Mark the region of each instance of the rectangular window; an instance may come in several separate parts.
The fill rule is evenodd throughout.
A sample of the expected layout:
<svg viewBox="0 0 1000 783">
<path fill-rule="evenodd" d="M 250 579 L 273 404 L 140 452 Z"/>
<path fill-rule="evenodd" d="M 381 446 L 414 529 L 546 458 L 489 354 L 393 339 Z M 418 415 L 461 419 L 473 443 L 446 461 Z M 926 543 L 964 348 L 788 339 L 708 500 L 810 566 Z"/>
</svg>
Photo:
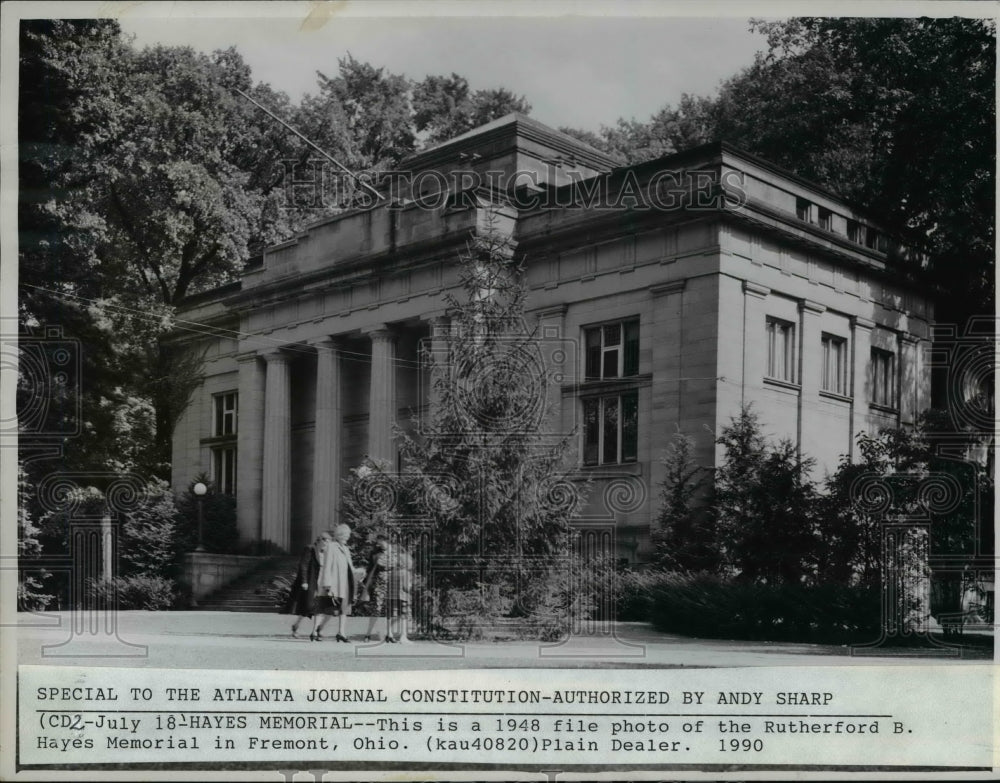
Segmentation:
<svg viewBox="0 0 1000 783">
<path fill-rule="evenodd" d="M 214 396 L 214 413 L 213 436 L 218 437 L 237 434 L 237 392 L 230 392 Z"/>
<path fill-rule="evenodd" d="M 872 347 L 870 368 L 871 374 L 870 382 L 871 396 L 871 402 L 877 405 L 892 408 L 896 408 L 895 356 L 893 352 Z"/>
<path fill-rule="evenodd" d="M 845 339 L 833 335 L 822 334 L 822 357 L 823 363 L 821 388 L 826 391 L 846 396 L 847 392 L 847 343 Z"/>
<path fill-rule="evenodd" d="M 235 496 L 236 490 L 236 461 L 237 453 L 235 447 L 230 446 L 213 449 L 213 465 L 212 478 L 217 490 L 222 493 Z"/>
<path fill-rule="evenodd" d="M 863 228 L 859 222 L 854 220 L 847 220 L 847 234 L 850 241 L 860 244 L 863 242 Z"/>
<path fill-rule="evenodd" d="M 799 220 L 807 222 L 811 222 L 812 203 L 807 200 L 800 198 L 796 198 L 796 214 Z"/>
<path fill-rule="evenodd" d="M 795 327 L 793 323 L 773 318 L 767 318 L 767 339 L 768 353 L 767 376 L 779 380 L 795 383 Z"/>
<path fill-rule="evenodd" d="M 585 378 L 589 380 L 622 378 L 637 375 L 639 370 L 639 320 L 631 320 L 585 329 Z"/>
<path fill-rule="evenodd" d="M 818 224 L 823 230 L 832 231 L 832 212 L 825 208 L 819 206 L 818 213 Z"/>
<path fill-rule="evenodd" d="M 629 391 L 621 394 L 583 399 L 584 420 L 583 435 L 583 461 L 585 465 L 595 465 L 628 463 L 637 461 L 638 421 L 638 391 Z"/>
</svg>

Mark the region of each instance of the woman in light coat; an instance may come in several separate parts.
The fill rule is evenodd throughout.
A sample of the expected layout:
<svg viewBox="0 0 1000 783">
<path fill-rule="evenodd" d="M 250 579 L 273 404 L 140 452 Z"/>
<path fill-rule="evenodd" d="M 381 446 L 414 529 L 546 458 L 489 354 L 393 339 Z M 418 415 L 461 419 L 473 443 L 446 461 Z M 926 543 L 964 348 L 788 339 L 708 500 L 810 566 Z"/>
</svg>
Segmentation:
<svg viewBox="0 0 1000 783">
<path fill-rule="evenodd" d="M 347 545 L 351 535 L 351 529 L 347 524 L 340 524 L 333 532 L 332 540 L 327 540 L 323 549 L 319 554 L 319 570 L 315 614 L 322 617 L 311 638 L 315 640 L 322 639 L 321 631 L 330 616 L 338 616 L 338 631 L 335 640 L 345 643 L 349 642 L 344 633 L 346 618 L 350 613 L 355 594 L 355 583 L 354 570 L 350 550 Z"/>
</svg>

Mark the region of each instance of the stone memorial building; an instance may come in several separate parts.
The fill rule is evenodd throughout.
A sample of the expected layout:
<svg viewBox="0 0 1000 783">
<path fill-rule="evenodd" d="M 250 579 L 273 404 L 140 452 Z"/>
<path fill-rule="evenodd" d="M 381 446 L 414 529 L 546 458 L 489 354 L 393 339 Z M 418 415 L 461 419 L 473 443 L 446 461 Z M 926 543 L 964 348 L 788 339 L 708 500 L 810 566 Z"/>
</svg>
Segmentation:
<svg viewBox="0 0 1000 783">
<path fill-rule="evenodd" d="M 713 439 L 743 404 L 752 403 L 769 437 L 788 437 L 817 461 L 817 479 L 856 449 L 855 438 L 863 430 L 909 424 L 929 403 L 930 375 L 921 358 L 933 313 L 929 293 L 904 285 L 891 260 L 902 251 L 862 213 L 827 190 L 720 142 L 624 168 L 588 145 L 522 115 L 509 115 L 409 158 L 384 201 L 318 221 L 245 268 L 238 282 L 187 299 L 178 317 L 204 326 L 175 337 L 204 351 L 203 377 L 173 435 L 173 486 L 181 491 L 203 471 L 236 499 L 241 542 L 267 541 L 294 552 L 337 521 L 341 481 L 368 455 L 397 464 L 393 424 L 412 428 L 430 402 L 430 382 L 420 363 L 422 341 L 446 353 L 449 327 L 443 294 L 457 286 L 457 259 L 471 236 L 491 220 L 515 239 L 526 260 L 529 317 L 545 340 L 565 347 L 546 354 L 559 365 L 545 392 L 557 408 L 555 431 L 575 432 L 579 470 L 596 476 L 595 486 L 626 476 L 638 487 L 627 510 L 616 513 L 618 556 L 637 563 L 648 557 L 664 451 L 676 431 L 693 436 L 701 464 L 714 465 L 720 456 Z"/>
</svg>

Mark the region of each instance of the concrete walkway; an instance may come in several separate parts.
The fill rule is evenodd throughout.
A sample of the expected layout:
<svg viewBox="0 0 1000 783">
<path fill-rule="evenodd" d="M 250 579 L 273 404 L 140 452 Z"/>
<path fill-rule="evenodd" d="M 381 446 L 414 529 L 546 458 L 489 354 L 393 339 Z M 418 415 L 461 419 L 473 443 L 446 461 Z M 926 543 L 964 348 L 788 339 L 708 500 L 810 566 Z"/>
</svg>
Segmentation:
<svg viewBox="0 0 1000 783">
<path fill-rule="evenodd" d="M 663 634 L 642 623 L 618 623 L 613 637 L 574 638 L 562 645 L 543 645 L 533 642 L 486 642 L 446 645 L 423 640 L 406 645 L 362 642 L 368 618 L 349 618 L 347 631 L 354 644 L 337 643 L 331 639 L 337 628 L 332 620 L 323 631 L 331 637 L 320 642 L 308 641 L 308 624 L 302 623 L 307 638 L 292 639 L 290 635 L 291 618 L 280 614 L 193 611 L 179 612 L 122 611 L 117 614 L 117 627 L 83 628 L 81 633 L 71 633 L 71 613 L 18 614 L 19 664 L 35 664 L 172 668 L 320 670 L 414 670 L 468 668 L 537 668 L 554 667 L 693 668 L 771 666 L 885 665 L 954 662 L 958 665 L 993 658 L 987 650 L 963 650 L 961 655 L 931 655 L 880 648 L 863 655 L 844 647 L 804 644 L 694 639 Z"/>
</svg>

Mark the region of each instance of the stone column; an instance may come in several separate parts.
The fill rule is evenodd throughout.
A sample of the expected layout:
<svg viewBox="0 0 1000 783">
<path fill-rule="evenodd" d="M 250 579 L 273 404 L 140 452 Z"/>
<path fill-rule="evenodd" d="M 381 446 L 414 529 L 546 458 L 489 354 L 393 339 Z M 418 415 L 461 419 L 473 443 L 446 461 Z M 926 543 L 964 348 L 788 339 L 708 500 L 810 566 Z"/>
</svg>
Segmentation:
<svg viewBox="0 0 1000 783">
<path fill-rule="evenodd" d="M 291 518 L 290 467 L 291 448 L 290 425 L 290 381 L 288 357 L 277 350 L 265 355 L 267 364 L 265 402 L 261 540 L 270 541 L 285 550 L 289 547 Z"/>
<path fill-rule="evenodd" d="M 852 384 L 851 445 L 850 455 L 853 462 L 857 455 L 857 438 L 860 433 L 869 429 L 868 424 L 870 391 L 869 384 L 869 369 L 871 350 L 871 338 L 874 322 L 861 317 L 854 317 L 851 321 L 852 352 L 853 358 Z"/>
<path fill-rule="evenodd" d="M 424 409 L 421 413 L 420 431 L 424 431 L 432 422 L 440 403 L 440 395 L 437 388 L 439 382 L 445 378 L 449 370 L 451 322 L 447 316 L 437 315 L 429 318 L 430 328 L 430 341 L 429 350 L 431 357 L 423 367 L 426 373 L 426 390 L 426 401 Z"/>
<path fill-rule="evenodd" d="M 396 456 L 393 438 L 393 427 L 397 410 L 395 382 L 395 343 L 393 333 L 384 326 L 369 332 L 372 347 L 371 358 L 371 379 L 369 405 L 369 423 L 368 456 L 373 459 L 386 461 L 390 470 L 396 470 Z"/>
<path fill-rule="evenodd" d="M 819 396 L 822 380 L 823 365 L 821 315 L 826 310 L 825 306 L 804 299 L 799 305 L 801 326 L 798 349 L 800 390 L 798 409 L 798 452 L 809 455 L 823 452 L 819 445 L 825 437 L 822 419 L 819 415 Z"/>
<path fill-rule="evenodd" d="M 341 466 L 342 424 L 340 357 L 338 344 L 334 339 L 325 338 L 312 343 L 317 349 L 314 467 L 312 507 L 312 530 L 314 539 L 324 530 L 334 528 L 339 520 Z"/>
<path fill-rule="evenodd" d="M 237 440 L 237 520 L 240 544 L 260 540 L 261 531 L 263 445 L 264 425 L 265 372 L 263 363 L 255 351 L 238 356 L 239 378 Z"/>
<path fill-rule="evenodd" d="M 576 381 L 575 355 L 582 352 L 567 350 L 564 323 L 567 305 L 561 304 L 546 308 L 537 313 L 538 322 L 537 343 L 543 364 L 544 383 L 537 388 L 543 389 L 543 399 L 538 401 L 541 407 L 539 419 L 539 435 L 555 437 L 573 430 L 573 422 L 569 411 L 563 409 L 562 385 Z"/>
</svg>

